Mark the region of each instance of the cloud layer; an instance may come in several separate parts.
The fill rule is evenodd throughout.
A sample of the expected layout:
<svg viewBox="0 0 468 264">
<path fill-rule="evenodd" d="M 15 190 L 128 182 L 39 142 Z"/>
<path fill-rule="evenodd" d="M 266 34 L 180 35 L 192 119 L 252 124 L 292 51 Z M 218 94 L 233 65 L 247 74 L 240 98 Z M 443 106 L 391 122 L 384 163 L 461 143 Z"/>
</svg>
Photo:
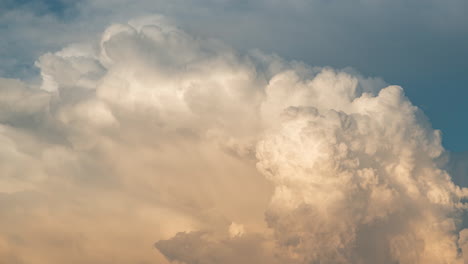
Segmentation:
<svg viewBox="0 0 468 264">
<path fill-rule="evenodd" d="M 99 40 L 67 46 L 59 52 L 43 54 L 36 63 L 41 72 L 42 84 L 38 87 L 11 79 L 0 79 L 0 140 L 2 144 L 0 190 L 0 258 L 12 263 L 184 263 L 188 264 L 235 263 L 357 263 L 420 264 L 463 263 L 462 248 L 466 246 L 467 236 L 461 221 L 467 191 L 455 185 L 443 166 L 444 153 L 439 131 L 433 130 L 423 113 L 406 98 L 401 87 L 388 85 L 378 78 L 366 78 L 350 70 L 311 67 L 260 52 L 240 53 L 219 41 L 190 35 L 160 17 L 152 17 L 109 26 Z"/>
</svg>

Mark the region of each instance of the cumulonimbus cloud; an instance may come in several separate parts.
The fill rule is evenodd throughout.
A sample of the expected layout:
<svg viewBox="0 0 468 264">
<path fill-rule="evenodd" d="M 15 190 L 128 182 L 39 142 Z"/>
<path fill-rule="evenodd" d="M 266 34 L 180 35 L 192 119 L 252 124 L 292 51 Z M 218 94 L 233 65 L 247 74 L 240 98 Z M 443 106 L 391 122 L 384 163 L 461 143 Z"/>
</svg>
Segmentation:
<svg viewBox="0 0 468 264">
<path fill-rule="evenodd" d="M 298 263 L 381 263 L 420 264 L 463 263 L 462 247 L 467 245 L 466 230 L 462 231 L 461 215 L 466 205 L 462 202 L 468 192 L 454 184 L 439 160 L 444 153 L 439 131 L 433 129 L 424 114 L 405 97 L 401 87 L 387 85 L 378 78 L 365 78 L 349 70 L 311 67 L 298 62 L 287 62 L 276 56 L 255 52 L 240 54 L 219 41 L 191 36 L 158 16 L 109 27 L 96 42 L 71 45 L 58 52 L 43 55 L 36 63 L 41 72 L 42 83 L 39 87 L 10 79 L 0 79 L 0 141 L 2 145 L 0 164 L 2 174 L 0 180 L 0 258 L 11 263 L 168 263 Z"/>
</svg>

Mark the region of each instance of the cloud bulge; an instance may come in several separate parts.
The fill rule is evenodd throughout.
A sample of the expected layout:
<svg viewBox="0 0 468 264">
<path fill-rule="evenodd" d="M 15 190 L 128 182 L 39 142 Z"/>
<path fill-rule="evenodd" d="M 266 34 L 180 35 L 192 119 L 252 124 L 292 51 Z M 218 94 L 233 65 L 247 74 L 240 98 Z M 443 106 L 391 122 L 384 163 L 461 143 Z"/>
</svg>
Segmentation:
<svg viewBox="0 0 468 264">
<path fill-rule="evenodd" d="M 69 45 L 57 52 L 44 54 L 36 62 L 42 81 L 39 86 L 14 79 L 0 79 L 1 196 L 0 258 L 12 263 L 272 263 L 377 263 L 424 264 L 463 263 L 468 236 L 462 225 L 462 216 L 468 191 L 454 184 L 444 165 L 445 151 L 442 146 L 440 132 L 433 129 L 424 114 L 408 100 L 401 87 L 387 84 L 378 78 L 366 78 L 352 70 L 315 67 L 256 51 L 239 52 L 220 41 L 186 33 L 163 17 L 154 16 L 109 26 L 97 40 Z"/>
</svg>

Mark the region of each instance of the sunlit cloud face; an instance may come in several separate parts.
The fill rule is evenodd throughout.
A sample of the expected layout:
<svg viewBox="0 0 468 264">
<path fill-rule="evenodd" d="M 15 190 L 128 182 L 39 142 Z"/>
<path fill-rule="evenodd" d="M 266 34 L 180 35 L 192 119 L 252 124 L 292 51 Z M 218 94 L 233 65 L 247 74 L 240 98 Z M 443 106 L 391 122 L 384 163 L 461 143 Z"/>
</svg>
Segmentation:
<svg viewBox="0 0 468 264">
<path fill-rule="evenodd" d="M 43 81 L 38 88 L 13 79 L 0 79 L 0 170 L 0 258 L 10 263 L 214 263 L 287 263 L 295 264 L 324 263 L 379 263 L 422 264 L 463 263 L 462 249 L 468 238 L 461 224 L 461 214 L 466 206 L 462 203 L 468 192 L 454 184 L 442 164 L 444 154 L 439 131 L 432 129 L 423 113 L 406 98 L 401 87 L 388 85 L 378 78 L 366 78 L 349 70 L 313 67 L 259 52 L 243 54 L 218 41 L 190 35 L 158 16 L 110 26 L 95 42 L 70 45 L 55 53 L 44 54 L 36 62 Z"/>
</svg>

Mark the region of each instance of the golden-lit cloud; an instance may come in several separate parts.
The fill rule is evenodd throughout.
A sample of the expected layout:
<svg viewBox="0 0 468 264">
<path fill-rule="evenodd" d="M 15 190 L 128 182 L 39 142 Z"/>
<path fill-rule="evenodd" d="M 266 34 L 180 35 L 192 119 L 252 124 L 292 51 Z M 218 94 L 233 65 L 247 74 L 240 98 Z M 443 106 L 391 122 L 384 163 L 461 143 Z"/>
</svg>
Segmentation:
<svg viewBox="0 0 468 264">
<path fill-rule="evenodd" d="M 44 264 L 49 263 L 182 263 L 191 264 L 240 263 L 297 264 L 382 263 L 419 264 L 463 263 L 462 249 L 466 247 L 466 230 L 462 230 L 461 215 L 466 206 L 462 202 L 468 192 L 454 184 L 440 162 L 444 154 L 439 131 L 432 129 L 424 114 L 406 98 L 401 87 L 387 85 L 379 78 L 366 78 L 350 70 L 311 67 L 257 51 L 243 54 L 216 40 L 189 35 L 159 16 L 110 26 L 96 42 L 74 44 L 54 53 L 46 53 L 37 60 L 43 81 L 38 86 L 11 79 L 0 79 L 0 258 L 8 263 Z"/>
</svg>

